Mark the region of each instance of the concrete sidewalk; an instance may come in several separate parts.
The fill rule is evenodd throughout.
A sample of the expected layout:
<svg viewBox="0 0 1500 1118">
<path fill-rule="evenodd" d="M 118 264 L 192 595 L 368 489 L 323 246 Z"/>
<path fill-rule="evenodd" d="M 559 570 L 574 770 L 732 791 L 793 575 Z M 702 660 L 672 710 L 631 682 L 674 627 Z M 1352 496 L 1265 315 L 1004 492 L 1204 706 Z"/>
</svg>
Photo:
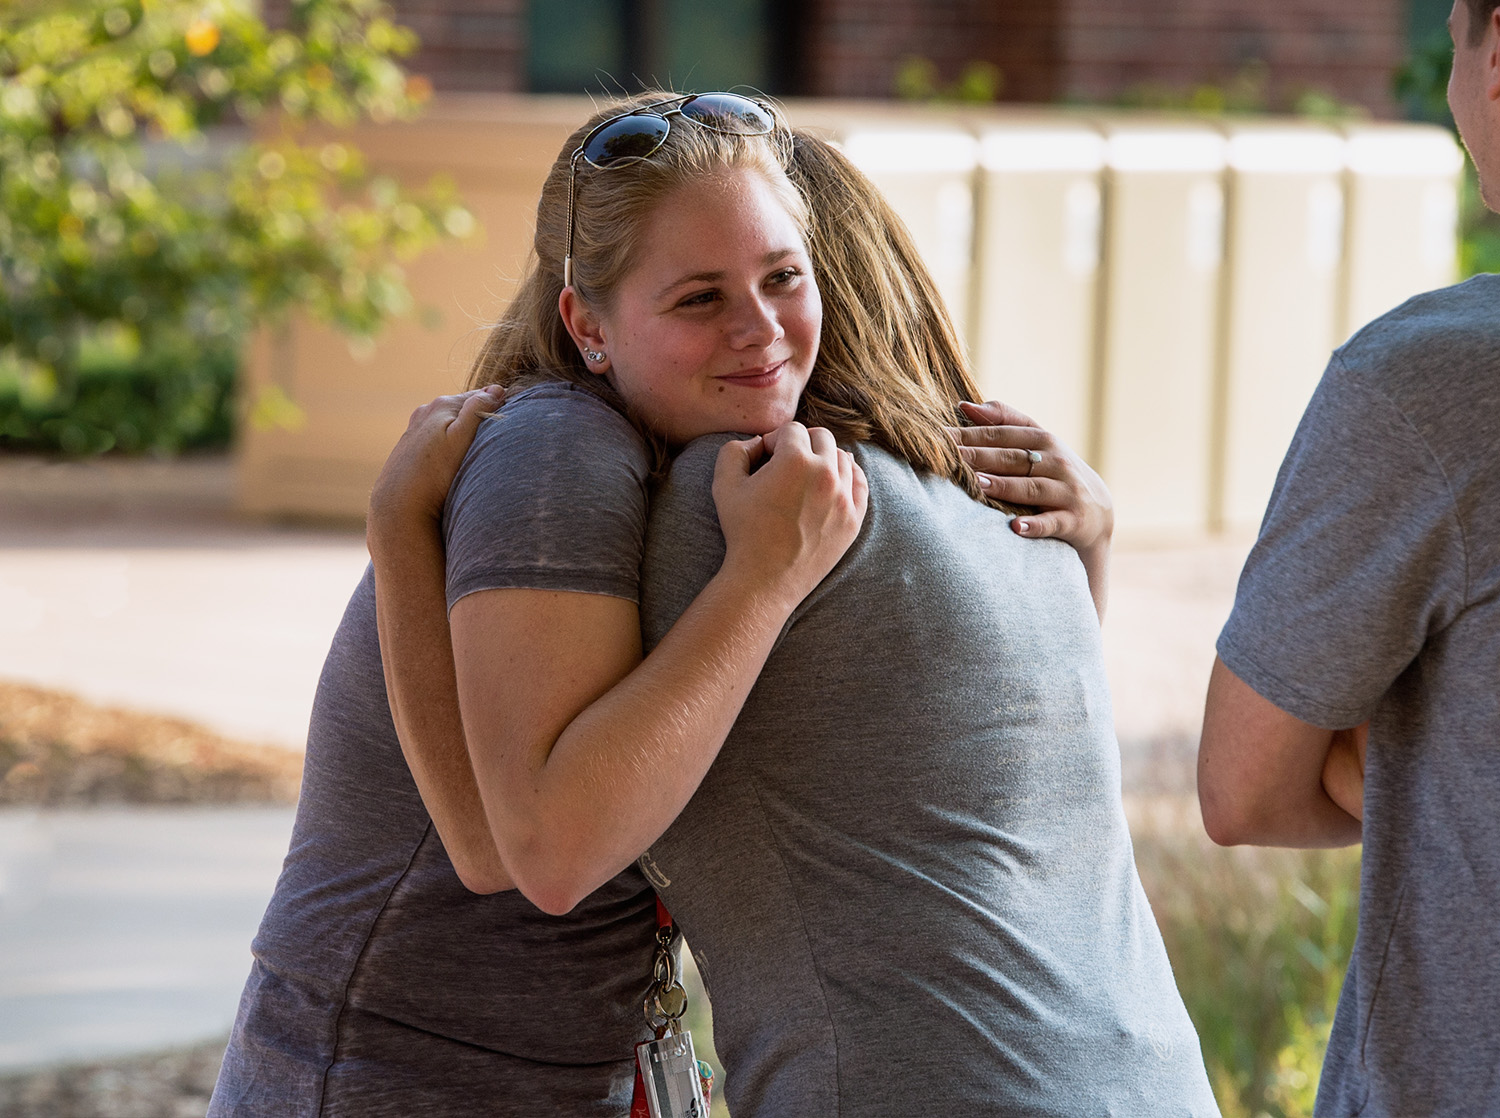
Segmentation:
<svg viewBox="0 0 1500 1118">
<path fill-rule="evenodd" d="M 0 677 L 76 693 L 92 701 L 194 719 L 229 737 L 301 750 L 320 667 L 347 600 L 368 562 L 361 528 L 271 524 L 243 520 L 232 512 L 233 476 L 228 459 L 145 462 L 44 463 L 37 460 L 0 458 Z"/>
<path fill-rule="evenodd" d="M 228 1033 L 251 958 L 248 945 L 271 893 L 288 843 L 294 809 L 283 807 L 108 809 L 64 810 L 0 809 L 0 1074 L 55 1063 L 98 1059 L 188 1044 Z"/>
</svg>

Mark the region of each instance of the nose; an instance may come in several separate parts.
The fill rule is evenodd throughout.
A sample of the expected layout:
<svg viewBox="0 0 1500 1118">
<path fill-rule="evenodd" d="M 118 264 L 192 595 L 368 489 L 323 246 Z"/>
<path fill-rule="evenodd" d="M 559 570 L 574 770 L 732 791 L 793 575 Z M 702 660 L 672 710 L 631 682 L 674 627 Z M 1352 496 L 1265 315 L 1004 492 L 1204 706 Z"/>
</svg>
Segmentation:
<svg viewBox="0 0 1500 1118">
<path fill-rule="evenodd" d="M 757 293 L 746 298 L 741 304 L 729 325 L 728 340 L 733 349 L 765 349 L 775 344 L 785 334 L 773 302 Z"/>
</svg>

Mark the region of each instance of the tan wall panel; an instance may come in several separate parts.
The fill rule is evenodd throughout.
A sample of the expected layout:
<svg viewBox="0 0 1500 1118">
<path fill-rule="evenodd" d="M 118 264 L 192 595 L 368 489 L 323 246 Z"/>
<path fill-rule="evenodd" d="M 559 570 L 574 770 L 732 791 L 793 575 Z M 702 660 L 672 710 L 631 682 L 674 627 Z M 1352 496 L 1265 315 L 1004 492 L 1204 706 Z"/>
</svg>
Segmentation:
<svg viewBox="0 0 1500 1118">
<path fill-rule="evenodd" d="M 1282 458 L 1337 339 L 1344 216 L 1342 181 L 1344 142 L 1335 132 L 1312 125 L 1242 123 L 1229 127 L 1231 177 L 1222 379 L 1222 410 L 1216 432 L 1219 482 L 1214 526 L 1240 530 L 1256 528 L 1261 520 Z"/>
<path fill-rule="evenodd" d="M 1028 413 L 1081 453 L 1091 454 L 1096 326 L 1101 254 L 1103 138 L 1096 129 L 1054 117 L 1048 120 L 978 120 L 981 146 L 974 336 L 974 371 L 984 397 L 1002 399 Z"/>
<path fill-rule="evenodd" d="M 255 513 L 350 517 L 363 515 L 369 488 L 413 408 L 435 396 L 463 388 L 471 358 L 482 342 L 482 324 L 492 321 L 514 289 L 530 249 L 535 207 L 543 179 L 569 133 L 592 109 L 581 98 L 521 98 L 451 95 L 439 98 L 420 122 L 361 128 L 350 137 L 374 168 L 416 188 L 438 174 L 452 179 L 482 231 L 471 243 L 437 249 L 407 265 L 408 283 L 422 312 L 392 323 L 366 352 L 332 329 L 299 318 L 257 340 L 247 358 L 246 381 L 251 400 L 266 384 L 281 387 L 303 410 L 304 423 L 293 430 L 245 430 L 240 450 L 239 487 L 241 508 Z"/>
<path fill-rule="evenodd" d="M 1348 143 L 1347 291 L 1341 333 L 1345 337 L 1413 295 L 1450 284 L 1455 280 L 1459 179 L 1465 157 L 1448 132 L 1429 125 L 1367 124 L 1346 128 Z"/>
<path fill-rule="evenodd" d="M 939 289 L 962 340 L 973 351 L 971 312 L 978 146 L 971 124 L 959 114 L 907 105 L 801 101 L 787 104 L 787 117 L 794 127 L 811 129 L 840 144 L 853 162 L 869 175 L 907 226 Z"/>
<path fill-rule="evenodd" d="M 1096 464 L 1114 494 L 1118 531 L 1124 537 L 1199 534 L 1207 528 L 1210 503 L 1210 441 L 1223 232 L 1222 137 L 1202 126 L 1106 122 L 1110 166 L 1107 181 L 1101 406 Z"/>
</svg>

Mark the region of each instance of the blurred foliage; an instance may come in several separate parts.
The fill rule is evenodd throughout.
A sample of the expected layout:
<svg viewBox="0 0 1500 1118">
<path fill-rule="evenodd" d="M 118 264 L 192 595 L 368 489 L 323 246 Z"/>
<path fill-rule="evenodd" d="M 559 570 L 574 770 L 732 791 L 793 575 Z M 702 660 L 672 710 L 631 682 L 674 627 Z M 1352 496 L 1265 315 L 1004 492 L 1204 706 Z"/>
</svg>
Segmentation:
<svg viewBox="0 0 1500 1118">
<path fill-rule="evenodd" d="M 443 183 L 415 195 L 367 171 L 357 151 L 330 136 L 340 126 L 410 117 L 429 91 L 424 79 L 407 77 L 396 60 L 415 44 L 378 0 L 294 0 L 289 29 L 270 30 L 244 0 L 14 0 L 0 6 L 0 445 L 90 454 L 109 449 L 169 451 L 227 438 L 235 353 L 251 325 L 294 307 L 356 336 L 368 336 L 411 303 L 400 262 L 440 238 L 468 235 L 474 222 Z"/>
<path fill-rule="evenodd" d="M 894 81 L 894 94 L 901 100 L 923 102 L 989 103 L 998 100 L 1004 88 L 1004 74 L 998 66 L 984 61 L 972 61 L 965 66 L 956 80 L 945 84 L 935 63 L 924 57 L 910 56 L 899 61 Z"/>
<path fill-rule="evenodd" d="M 1330 122 L 1359 118 L 1368 114 L 1362 106 L 1342 101 L 1320 89 L 1309 88 L 1273 95 L 1270 68 L 1264 61 L 1252 60 L 1244 65 L 1224 83 L 1201 83 L 1188 87 L 1149 83 L 1133 87 L 1120 96 L 1116 103 L 1123 107 L 1175 112 L 1187 112 L 1211 116 L 1289 111 L 1297 115 Z"/>
<path fill-rule="evenodd" d="M 1216 847 L 1203 835 L 1195 808 L 1136 806 L 1131 819 L 1140 873 L 1160 927 L 1182 996 L 1199 1033 L 1209 1075 L 1225 1118 L 1304 1118 L 1310 1116 L 1328 1036 L 1354 940 L 1358 907 L 1359 849 L 1309 851 Z"/>
<path fill-rule="evenodd" d="M 1446 89 L 1452 64 L 1453 48 L 1447 29 L 1431 33 L 1414 46 L 1411 53 L 1397 70 L 1393 78 L 1393 91 L 1412 117 L 1452 127 L 1452 119 L 1447 106 Z"/>
</svg>

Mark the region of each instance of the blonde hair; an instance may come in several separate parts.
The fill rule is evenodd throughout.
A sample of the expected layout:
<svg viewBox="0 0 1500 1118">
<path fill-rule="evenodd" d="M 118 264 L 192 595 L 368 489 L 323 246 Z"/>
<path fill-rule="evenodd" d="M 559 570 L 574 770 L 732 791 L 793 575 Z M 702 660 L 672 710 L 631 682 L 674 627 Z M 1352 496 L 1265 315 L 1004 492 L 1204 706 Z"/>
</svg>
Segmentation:
<svg viewBox="0 0 1500 1118">
<path fill-rule="evenodd" d="M 607 309 L 641 249 L 640 238 L 654 208 L 670 191 L 723 168 L 747 168 L 764 175 L 805 233 L 824 310 L 819 354 L 797 414 L 807 425 L 828 427 L 841 443 L 874 442 L 918 468 L 951 479 L 976 499 L 999 505 L 985 496 L 945 428 L 968 424 L 957 403 L 979 398 L 951 320 L 904 224 L 867 177 L 831 145 L 813 136 L 780 129 L 764 137 L 731 136 L 675 121 L 661 148 L 647 158 L 622 169 L 597 169 L 580 160 L 575 195 L 573 280 L 580 297 L 594 308 Z M 570 157 L 586 134 L 604 120 L 673 96 L 654 90 L 600 110 L 569 137 L 545 181 L 537 212 L 533 251 L 517 293 L 490 334 L 471 371 L 469 387 L 562 378 L 596 393 L 631 414 L 607 382 L 586 367 L 558 312 L 567 234 Z M 658 468 L 668 462 L 665 442 L 637 415 L 630 415 L 655 450 Z"/>
</svg>

